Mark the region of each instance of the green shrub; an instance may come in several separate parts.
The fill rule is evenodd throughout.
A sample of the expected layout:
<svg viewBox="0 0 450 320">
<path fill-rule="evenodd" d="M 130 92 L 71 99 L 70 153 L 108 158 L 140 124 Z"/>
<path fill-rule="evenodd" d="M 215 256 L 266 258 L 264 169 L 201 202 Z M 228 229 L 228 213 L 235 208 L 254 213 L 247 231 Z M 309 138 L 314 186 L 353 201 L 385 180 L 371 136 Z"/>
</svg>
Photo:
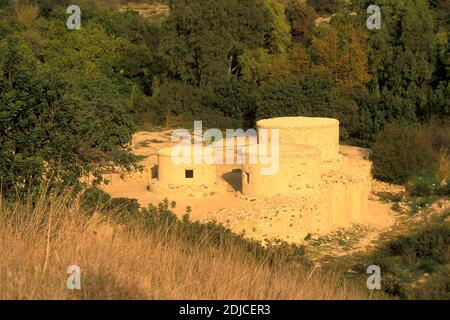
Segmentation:
<svg viewBox="0 0 450 320">
<path fill-rule="evenodd" d="M 129 228 L 139 228 L 151 233 L 161 232 L 166 235 L 170 235 L 192 245 L 192 247 L 204 246 L 232 248 L 239 248 L 246 256 L 250 256 L 259 261 L 273 265 L 277 263 L 288 263 L 292 266 L 309 266 L 310 262 L 306 257 L 306 251 L 304 246 L 286 243 L 280 240 L 269 242 L 264 245 L 257 241 L 245 238 L 243 234 L 237 234 L 224 226 L 214 222 L 202 223 L 195 221 L 191 221 L 189 216 L 190 210 L 189 207 L 181 220 L 171 210 L 176 207 L 176 202 L 170 202 L 166 199 L 157 206 L 151 205 L 142 209 L 135 199 L 121 198 L 112 198 L 105 192 L 97 188 L 88 188 L 81 196 L 82 204 L 89 214 L 97 210 L 110 216 L 119 223 Z"/>
<path fill-rule="evenodd" d="M 396 122 L 387 125 L 379 134 L 378 134 L 372 147 L 373 174 L 377 178 L 389 182 L 402 184 L 406 182 L 415 175 L 422 173 L 433 173 L 437 170 L 438 155 L 431 145 L 432 138 L 429 132 L 420 128 L 413 127 Z"/>
<path fill-rule="evenodd" d="M 444 191 L 440 179 L 433 175 L 419 175 L 413 177 L 407 184 L 407 190 L 410 195 L 415 196 L 427 197 L 442 194 Z"/>
<path fill-rule="evenodd" d="M 418 281 L 413 288 L 406 291 L 405 295 L 407 299 L 422 300 L 450 300 L 450 270 L 447 269 L 441 272 L 435 273 L 423 278 L 422 281 Z"/>
<path fill-rule="evenodd" d="M 140 206 L 136 199 L 122 198 L 111 198 L 110 195 L 99 188 L 93 187 L 85 190 L 82 194 L 80 200 L 83 208 L 87 214 L 91 214 L 96 211 L 104 212 L 110 215 L 120 223 L 126 223 L 130 221 L 135 221 L 140 214 Z"/>
<path fill-rule="evenodd" d="M 410 214 L 414 215 L 420 212 L 420 211 L 429 207 L 439 199 L 439 197 L 437 196 L 429 196 L 427 197 L 412 197 L 410 202 L 409 204 L 411 209 Z"/>
<path fill-rule="evenodd" d="M 449 273 L 448 266 L 450 262 L 450 225 L 447 223 L 434 223 L 425 227 L 419 229 L 409 235 L 404 235 L 388 241 L 376 249 L 367 263 L 380 266 L 383 274 L 383 279 L 382 286 L 384 291 L 392 295 L 407 299 L 448 299 L 449 290 Z"/>
<path fill-rule="evenodd" d="M 95 187 L 91 187 L 93 188 L 87 188 L 81 195 L 81 204 L 85 210 L 89 211 L 93 209 L 94 210 L 98 208 L 99 207 L 103 207 L 111 200 L 111 196 L 110 195 L 99 188 Z"/>
<path fill-rule="evenodd" d="M 123 223 L 125 223 L 130 220 L 133 221 L 140 213 L 140 206 L 136 199 L 122 198 L 113 198 L 108 204 L 105 209 L 112 213 L 116 219 Z"/>
<path fill-rule="evenodd" d="M 423 130 L 431 137 L 431 142 L 432 146 L 435 151 L 440 151 L 446 153 L 448 156 L 450 153 L 450 123 L 448 118 L 444 118 L 442 119 L 433 119 L 428 122 L 423 126 Z"/>
<path fill-rule="evenodd" d="M 449 248 L 450 244 L 450 226 L 445 224 L 443 225 L 435 225 L 429 226 L 421 230 L 416 234 L 409 236 L 401 236 L 396 239 L 389 241 L 386 245 L 386 253 L 390 256 L 399 256 L 408 259 L 410 258 L 412 253 L 417 259 L 433 260 L 441 264 L 445 264 L 450 262 Z"/>
</svg>

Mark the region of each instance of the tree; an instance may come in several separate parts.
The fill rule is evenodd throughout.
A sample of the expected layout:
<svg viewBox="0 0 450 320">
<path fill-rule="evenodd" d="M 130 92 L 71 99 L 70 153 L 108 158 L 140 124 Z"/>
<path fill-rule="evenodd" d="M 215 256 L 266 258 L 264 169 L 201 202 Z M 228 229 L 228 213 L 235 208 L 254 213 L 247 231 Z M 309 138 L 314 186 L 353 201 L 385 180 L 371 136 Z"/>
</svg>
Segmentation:
<svg viewBox="0 0 450 320">
<path fill-rule="evenodd" d="M 0 174 L 3 191 L 10 194 L 27 190 L 31 186 L 37 186 L 45 179 L 53 186 L 60 184 L 79 184 L 79 177 L 91 174 L 100 179 L 99 170 L 103 167 L 114 165 L 121 165 L 127 168 L 133 166 L 133 158 L 126 148 L 131 139 L 133 126 L 123 111 L 118 88 L 114 83 L 97 70 L 61 69 L 57 66 L 43 63 L 35 58 L 32 51 L 19 33 L 13 33 L 0 40 Z"/>
<path fill-rule="evenodd" d="M 270 79 L 283 77 L 286 78 L 290 76 L 294 66 L 288 54 L 270 54 L 269 50 L 261 48 L 251 50 L 246 50 L 239 58 L 239 62 L 242 68 L 241 74 L 243 79 L 247 81 L 254 81 L 258 83 L 269 81 Z"/>
<path fill-rule="evenodd" d="M 291 38 L 290 33 L 291 32 L 290 25 L 285 15 L 285 8 L 282 4 L 277 1 L 271 0 L 264 0 L 264 9 L 268 10 L 270 17 L 270 22 L 269 20 L 270 31 L 268 37 L 266 41 L 266 46 L 271 53 L 282 54 L 286 52 L 291 42 Z"/>
<path fill-rule="evenodd" d="M 246 1 L 230 0 L 216 0 L 206 1 L 194 0 L 187 3 L 181 2 L 174 3 L 172 13 L 168 18 L 163 27 L 163 34 L 161 46 L 161 54 L 166 59 L 167 74 L 169 78 L 197 86 L 219 83 L 239 74 L 240 68 L 238 61 L 239 55 L 246 49 L 266 48 L 272 52 L 283 52 L 286 48 L 290 41 L 288 32 L 289 26 L 285 18 L 281 5 L 269 0 L 250 0 Z"/>
<path fill-rule="evenodd" d="M 229 81 L 218 85 L 214 90 L 214 99 L 211 104 L 212 108 L 222 113 L 226 117 L 232 119 L 236 119 L 236 125 L 230 127 L 249 128 L 253 128 L 255 124 L 256 114 L 256 101 L 257 97 L 255 93 L 258 89 L 256 83 L 235 79 Z"/>
<path fill-rule="evenodd" d="M 350 24 L 335 24 L 329 25 L 325 24 L 316 28 L 316 30 L 312 38 L 310 47 L 313 64 L 312 73 L 316 75 L 330 80 L 336 83 L 341 88 L 350 90 L 358 88 L 364 87 L 371 77 L 369 73 L 369 66 L 367 49 L 367 40 L 366 36 L 362 31 Z"/>
<path fill-rule="evenodd" d="M 438 156 L 432 145 L 432 135 L 427 131 L 417 127 L 413 127 L 400 121 L 395 121 L 385 126 L 383 130 L 378 133 L 372 148 L 373 151 L 372 158 L 374 165 L 373 172 L 376 177 L 385 181 L 396 183 L 404 183 L 415 175 L 424 174 L 434 174 L 436 169 Z"/>
<path fill-rule="evenodd" d="M 306 47 L 301 44 L 296 44 L 285 53 L 272 54 L 269 50 L 261 48 L 247 50 L 240 56 L 239 61 L 242 67 L 242 75 L 245 80 L 250 81 L 263 82 L 275 78 L 286 78 L 302 80 L 307 76 L 323 78 L 335 83 L 339 88 L 350 91 L 364 87 L 371 78 L 368 64 L 367 39 L 366 34 L 359 29 L 348 23 L 338 23 L 331 25 L 322 25 L 314 28 L 310 45 Z"/>
<path fill-rule="evenodd" d="M 336 12 L 344 5 L 345 1 L 346 0 L 325 0 L 327 1 L 321 0 L 307 0 L 306 3 L 310 6 L 314 8 L 317 13 L 322 14 L 332 14 Z"/>
<path fill-rule="evenodd" d="M 370 91 L 380 98 L 385 107 L 383 116 L 386 122 L 399 118 L 412 122 L 426 118 L 431 114 L 432 88 L 431 83 L 435 65 L 436 43 L 435 39 L 433 17 L 426 0 L 382 0 L 377 3 L 382 8 L 383 16 L 382 31 L 370 31 L 368 44 L 371 49 L 369 55 L 369 64 L 373 77 L 369 84 Z M 358 10 L 364 10 L 372 2 L 368 1 L 363 1 L 357 4 Z"/>
<path fill-rule="evenodd" d="M 286 8 L 286 14 L 289 21 L 290 22 L 292 38 L 295 43 L 300 43 L 307 44 L 311 39 L 312 31 L 317 15 L 314 9 L 306 4 L 304 1 L 298 0 L 289 0 L 288 4 Z"/>
<path fill-rule="evenodd" d="M 256 115 L 257 119 L 262 119 L 275 117 L 290 116 L 329 117 L 341 120 L 341 138 L 347 139 L 354 134 L 358 124 L 358 107 L 354 99 L 335 86 L 331 81 L 322 78 L 312 77 L 307 77 L 302 81 L 291 79 L 275 79 L 271 82 L 263 83 L 257 92 L 257 106 Z"/>
</svg>

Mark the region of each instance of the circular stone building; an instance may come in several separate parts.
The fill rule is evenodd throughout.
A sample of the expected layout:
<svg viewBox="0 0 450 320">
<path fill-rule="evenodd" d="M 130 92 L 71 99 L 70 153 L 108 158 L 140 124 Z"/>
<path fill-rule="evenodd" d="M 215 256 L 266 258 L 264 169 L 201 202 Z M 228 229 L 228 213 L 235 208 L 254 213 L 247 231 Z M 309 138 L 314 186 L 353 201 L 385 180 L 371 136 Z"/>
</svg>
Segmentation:
<svg viewBox="0 0 450 320">
<path fill-rule="evenodd" d="M 255 136 L 242 136 L 230 138 L 226 138 L 211 144 L 207 147 L 215 148 L 216 162 L 218 164 L 226 164 L 230 165 L 237 164 L 241 164 L 242 151 L 246 148 L 252 145 L 256 145 L 258 143 L 256 134 Z"/>
<path fill-rule="evenodd" d="M 337 159 L 339 152 L 339 120 L 328 118 L 291 117 L 285 117 L 283 118 L 276 118 L 258 121 L 256 125 L 260 136 L 261 134 L 261 129 L 266 129 L 268 134 L 267 138 L 270 142 L 271 134 L 270 130 L 279 129 L 280 144 L 296 144 L 312 146 L 320 149 L 322 161 L 332 161 Z"/>
<path fill-rule="evenodd" d="M 203 147 L 174 147 L 161 149 L 157 152 L 158 160 L 158 177 L 159 183 L 163 185 L 186 186 L 213 186 L 216 182 L 216 167 L 214 159 L 215 156 L 214 149 Z"/>
<path fill-rule="evenodd" d="M 320 183 L 322 171 L 320 151 L 316 148 L 311 146 L 288 144 L 282 144 L 279 148 L 279 154 L 272 156 L 269 150 L 265 155 L 260 153 L 258 146 L 246 148 L 243 152 L 244 156 L 248 159 L 256 159 L 257 163 L 246 161 L 242 168 L 242 191 L 244 195 L 259 196 L 274 196 L 280 194 L 297 194 L 306 189 L 313 189 Z M 268 168 L 276 168 L 271 174 Z"/>
</svg>

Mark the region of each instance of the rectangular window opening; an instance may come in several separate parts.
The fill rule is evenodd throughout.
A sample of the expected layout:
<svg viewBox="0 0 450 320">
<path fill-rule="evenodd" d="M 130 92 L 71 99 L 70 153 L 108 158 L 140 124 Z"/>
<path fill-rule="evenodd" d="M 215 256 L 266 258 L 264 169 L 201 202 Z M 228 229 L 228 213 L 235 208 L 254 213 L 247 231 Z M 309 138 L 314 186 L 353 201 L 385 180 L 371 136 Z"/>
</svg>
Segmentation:
<svg viewBox="0 0 450 320">
<path fill-rule="evenodd" d="M 250 184 L 250 174 L 246 172 L 245 173 L 246 183 L 249 184 Z"/>
<path fill-rule="evenodd" d="M 194 177 L 194 170 L 187 170 L 189 169 L 185 170 L 185 178 L 188 179 L 193 179 Z"/>
</svg>

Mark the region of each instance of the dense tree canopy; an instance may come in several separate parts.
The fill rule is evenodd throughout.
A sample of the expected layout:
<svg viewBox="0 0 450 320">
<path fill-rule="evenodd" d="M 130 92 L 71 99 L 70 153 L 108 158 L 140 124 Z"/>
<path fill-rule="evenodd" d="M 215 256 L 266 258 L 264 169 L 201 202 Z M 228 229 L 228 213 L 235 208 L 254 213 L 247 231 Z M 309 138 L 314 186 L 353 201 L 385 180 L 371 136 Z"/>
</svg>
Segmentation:
<svg viewBox="0 0 450 320">
<path fill-rule="evenodd" d="M 246 48 L 265 48 L 273 52 L 284 52 L 290 42 L 290 28 L 284 15 L 283 7 L 275 2 L 266 0 L 251 0 L 247 1 L 229 0 L 213 0 L 209 1 L 193 0 L 182 6 L 176 6 L 164 25 L 161 46 L 162 55 L 167 62 L 167 68 L 168 76 L 192 85 L 206 85 L 226 79 L 239 73 L 239 66 L 237 58 Z"/>
</svg>

